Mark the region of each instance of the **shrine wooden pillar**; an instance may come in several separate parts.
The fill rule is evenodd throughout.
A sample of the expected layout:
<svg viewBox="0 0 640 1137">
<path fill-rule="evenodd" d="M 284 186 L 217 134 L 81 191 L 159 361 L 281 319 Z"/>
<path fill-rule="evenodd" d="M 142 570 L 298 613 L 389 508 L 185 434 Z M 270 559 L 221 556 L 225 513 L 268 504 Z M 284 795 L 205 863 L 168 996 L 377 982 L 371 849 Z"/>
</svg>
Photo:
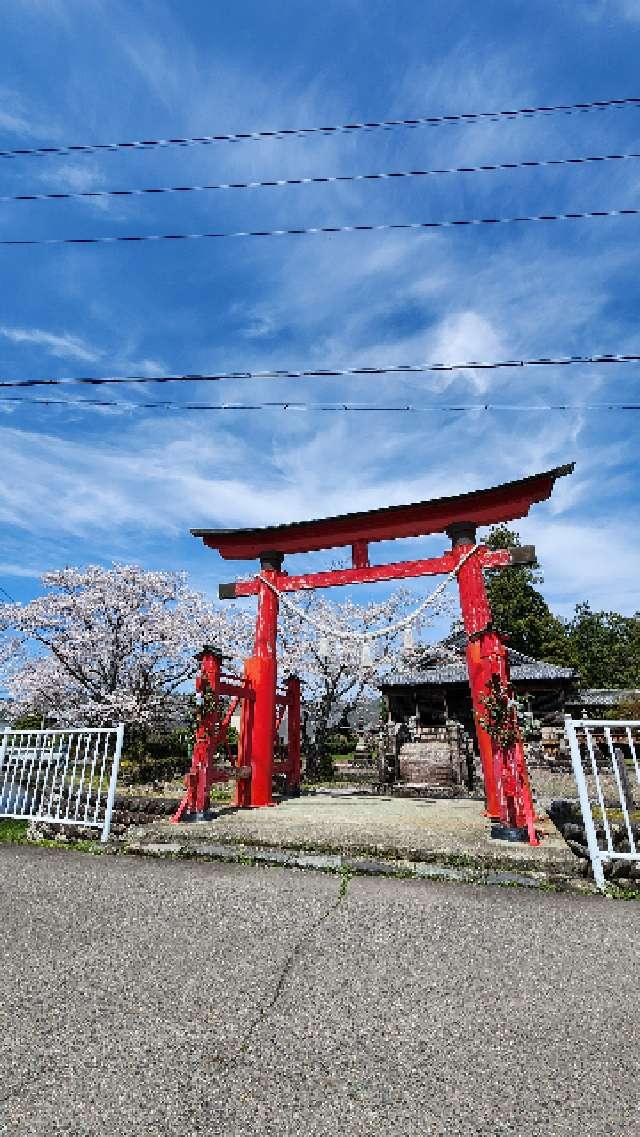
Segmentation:
<svg viewBox="0 0 640 1137">
<path fill-rule="evenodd" d="M 480 559 L 472 554 L 461 566 L 457 575 L 462 616 L 467 639 L 466 654 L 475 725 L 485 786 L 486 813 L 492 818 L 499 819 L 501 814 L 500 789 L 496 780 L 494 744 L 481 722 L 485 709 L 483 700 L 488 690 L 491 673 L 508 676 L 508 665 L 505 645 L 491 627 L 492 617 Z M 447 533 L 452 541 L 452 547 L 463 554 L 473 548 L 476 541 L 476 526 L 472 523 L 459 522 L 449 527 Z"/>
<path fill-rule="evenodd" d="M 249 748 L 252 774 L 250 805 L 254 807 L 274 804 L 272 793 L 274 750 L 274 726 L 276 714 L 277 661 L 276 657 L 277 623 L 279 604 L 277 593 L 274 589 L 282 567 L 283 555 L 276 552 L 265 552 L 260 555 L 260 572 L 254 655 L 245 663 L 245 674 L 255 693 L 251 718 Z"/>
<path fill-rule="evenodd" d="M 209 794 L 208 773 L 215 751 L 219 720 L 219 704 L 218 691 L 220 679 L 222 656 L 216 649 L 207 645 L 198 654 L 199 669 L 195 680 L 196 696 L 196 729 L 191 768 L 185 779 L 187 791 L 173 820 L 178 820 L 185 814 L 191 814 L 201 819 L 209 806 Z"/>
</svg>

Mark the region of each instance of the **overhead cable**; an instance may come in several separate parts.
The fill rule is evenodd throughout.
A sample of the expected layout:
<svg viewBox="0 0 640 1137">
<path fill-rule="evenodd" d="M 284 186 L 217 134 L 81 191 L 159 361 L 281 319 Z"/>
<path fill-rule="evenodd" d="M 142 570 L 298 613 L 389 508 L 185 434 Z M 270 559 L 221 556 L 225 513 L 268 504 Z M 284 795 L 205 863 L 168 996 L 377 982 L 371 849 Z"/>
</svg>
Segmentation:
<svg viewBox="0 0 640 1137">
<path fill-rule="evenodd" d="M 135 411 L 152 409 L 185 412 L 258 411 L 271 410 L 315 412 L 419 413 L 461 413 L 481 411 L 523 412 L 580 411 L 640 411 L 640 403 L 563 404 L 542 404 L 465 403 L 459 404 L 435 403 L 426 405 L 400 404 L 385 405 L 344 402 L 316 403 L 277 400 L 254 403 L 176 403 L 167 401 L 135 402 L 120 400 L 33 398 L 14 396 L 0 397 L 0 406 L 4 403 L 78 408 L 82 409 L 105 408 L 117 408 Z"/>
<path fill-rule="evenodd" d="M 366 365 L 346 368 L 310 367 L 299 369 L 246 370 L 156 375 L 49 377 L 17 379 L 0 378 L 0 389 L 71 385 L 163 384 L 168 383 L 212 382 L 231 380 L 251 380 L 353 377 L 363 377 L 381 375 L 412 374 L 523 368 L 542 366 L 562 367 L 566 366 L 635 363 L 640 362 L 640 354 L 603 353 L 599 354 L 531 358 L 491 361 L 471 361 L 447 363 L 404 363 L 380 365 Z"/>
<path fill-rule="evenodd" d="M 304 227 L 246 231 L 222 231 L 168 234 L 117 235 L 92 237 L 40 238 L 0 238 L 0 246 L 31 246 L 93 245 L 212 239 L 275 237 L 294 235 L 333 234 L 352 232 L 368 232 L 425 230 L 534 222 L 546 222 L 611 217 L 636 216 L 640 214 L 640 208 L 617 209 L 503 217 L 450 219 L 435 221 Z"/>
<path fill-rule="evenodd" d="M 177 194 L 210 191 L 302 186 L 418 178 L 437 175 L 491 172 L 537 168 L 576 166 L 640 158 L 640 153 L 628 153 L 539 160 L 528 160 L 471 166 L 408 170 L 346 175 L 333 175 L 218 183 L 150 187 L 130 189 L 98 190 L 0 195 L 0 202 L 31 202 L 132 197 L 151 195 Z"/>
<path fill-rule="evenodd" d="M 182 147 L 230 142 L 252 141 L 321 135 L 350 134 L 363 131 L 472 123 L 503 121 L 562 113 L 571 114 L 640 106 L 640 96 L 572 104 L 544 105 L 507 110 L 405 118 L 321 126 L 215 134 L 200 136 L 153 139 L 108 143 L 65 144 L 57 146 L 8 148 L 0 150 L 0 157 L 67 155 L 78 153 L 94 153 L 104 151 L 148 150 L 156 148 Z"/>
</svg>

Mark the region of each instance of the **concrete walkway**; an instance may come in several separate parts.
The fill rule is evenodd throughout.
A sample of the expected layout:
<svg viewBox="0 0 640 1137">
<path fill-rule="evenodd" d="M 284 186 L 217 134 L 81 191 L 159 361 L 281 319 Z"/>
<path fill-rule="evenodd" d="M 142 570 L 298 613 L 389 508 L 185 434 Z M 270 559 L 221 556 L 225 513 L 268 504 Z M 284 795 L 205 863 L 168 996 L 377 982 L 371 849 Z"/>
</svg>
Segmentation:
<svg viewBox="0 0 640 1137">
<path fill-rule="evenodd" d="M 0 953 L 2 960 L 0 1015 L 0 1131 L 4 1137 L 333 1137 L 616 1137 L 640 1133 L 638 1061 L 640 1012 L 638 952 L 640 905 L 590 897 L 359 877 L 348 884 L 328 874 L 122 857 L 98 857 L 42 848 L 0 846 Z"/>
<path fill-rule="evenodd" d="M 490 839 L 490 821 L 483 815 L 483 802 L 464 799 L 418 800 L 329 791 L 287 800 L 272 808 L 237 811 L 229 807 L 222 807 L 211 821 L 175 825 L 165 822 L 129 831 L 127 843 L 138 848 L 165 843 L 177 844 L 188 849 L 197 845 L 216 844 L 305 850 L 317 853 L 342 853 L 453 864 L 468 863 L 487 868 L 499 867 L 570 876 L 575 874 L 578 863 L 549 819 L 538 824 L 546 836 L 539 847 Z"/>
</svg>

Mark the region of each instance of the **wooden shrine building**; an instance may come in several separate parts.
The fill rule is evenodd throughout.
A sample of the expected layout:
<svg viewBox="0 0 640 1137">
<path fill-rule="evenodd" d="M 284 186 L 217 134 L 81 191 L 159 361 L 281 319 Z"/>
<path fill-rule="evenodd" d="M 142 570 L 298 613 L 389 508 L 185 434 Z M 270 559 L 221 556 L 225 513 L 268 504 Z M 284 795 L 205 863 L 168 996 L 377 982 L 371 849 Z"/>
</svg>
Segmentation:
<svg viewBox="0 0 640 1137">
<path fill-rule="evenodd" d="M 449 721 L 459 722 L 470 735 L 474 735 L 474 717 L 464 647 L 452 646 L 445 661 L 427 661 L 424 666 L 398 671 L 387 676 L 381 684 L 381 690 L 387 704 L 390 723 L 407 723 L 411 718 L 423 727 L 440 726 Z M 566 708 L 579 702 L 576 671 L 538 660 L 511 649 L 507 649 L 513 690 L 524 709 L 543 725 L 561 725 Z M 459 662 L 455 657 L 459 652 Z"/>
</svg>

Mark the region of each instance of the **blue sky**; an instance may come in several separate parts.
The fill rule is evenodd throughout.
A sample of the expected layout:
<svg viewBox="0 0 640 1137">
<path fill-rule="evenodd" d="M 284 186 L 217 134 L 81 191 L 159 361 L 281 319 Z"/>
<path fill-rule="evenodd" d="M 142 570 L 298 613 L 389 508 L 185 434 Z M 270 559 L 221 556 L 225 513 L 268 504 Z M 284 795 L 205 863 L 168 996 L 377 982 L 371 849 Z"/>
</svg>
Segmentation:
<svg viewBox="0 0 640 1137">
<path fill-rule="evenodd" d="M 640 608 L 640 533 L 634 521 L 638 503 L 638 420 L 630 413 L 314 414 L 288 411 L 201 413 L 94 411 L 0 402 L 2 451 L 0 585 L 21 599 L 37 594 L 39 572 L 64 565 L 126 560 L 152 568 L 185 568 L 194 584 L 210 592 L 236 572 L 188 535 L 189 527 L 267 524 L 461 492 L 575 460 L 576 472 L 520 526 L 523 538 L 536 543 L 545 573 L 545 594 L 556 611 L 568 615 L 578 599 L 629 613 Z M 126 246 L 0 249 L 4 278 L 0 314 L 0 374 L 8 377 L 208 371 L 639 351 L 638 218 L 427 233 L 382 233 Z M 2 6 L 0 145 L 10 147 L 219 133 L 640 96 L 638 74 L 639 0 L 457 2 L 356 0 L 135 3 L 101 0 L 15 0 Z M 451 176 L 395 182 L 218 192 L 102 202 L 0 204 L 0 237 L 52 237 L 390 222 L 639 206 L 640 160 L 598 166 Z M 640 151 L 640 108 L 578 115 L 133 153 L 1 159 L 2 194 L 164 185 L 377 171 Z M 636 365 L 488 373 L 220 384 L 124 390 L 121 397 L 254 401 L 258 398 L 433 403 L 485 400 L 513 403 L 639 401 L 640 373 Z M 444 547 L 435 539 L 403 543 L 402 554 Z M 297 563 L 327 564 L 332 554 Z"/>
</svg>

